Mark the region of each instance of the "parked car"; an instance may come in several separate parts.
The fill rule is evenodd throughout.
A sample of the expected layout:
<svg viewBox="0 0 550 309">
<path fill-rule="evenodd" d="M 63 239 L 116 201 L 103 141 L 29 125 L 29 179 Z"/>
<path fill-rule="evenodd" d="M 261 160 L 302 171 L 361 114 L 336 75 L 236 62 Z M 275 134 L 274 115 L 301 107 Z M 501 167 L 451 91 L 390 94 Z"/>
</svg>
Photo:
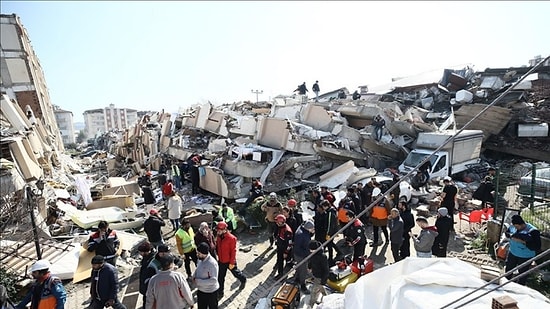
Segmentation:
<svg viewBox="0 0 550 309">
<path fill-rule="evenodd" d="M 550 199 L 550 166 L 545 168 L 541 168 L 536 170 L 534 189 L 535 199 Z M 528 174 L 520 178 L 518 193 L 526 196 L 530 196 L 532 191 L 532 172 L 529 172 Z"/>
</svg>

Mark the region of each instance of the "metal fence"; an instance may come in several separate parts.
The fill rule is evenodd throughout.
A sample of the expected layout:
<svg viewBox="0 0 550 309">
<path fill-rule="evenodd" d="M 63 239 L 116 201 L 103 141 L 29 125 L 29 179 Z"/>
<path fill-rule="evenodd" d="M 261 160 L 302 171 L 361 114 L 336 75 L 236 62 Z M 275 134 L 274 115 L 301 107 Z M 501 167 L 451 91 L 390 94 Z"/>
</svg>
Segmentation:
<svg viewBox="0 0 550 309">
<path fill-rule="evenodd" d="M 540 178 L 536 178 L 537 165 L 533 164 L 532 166 L 518 165 L 518 169 L 522 169 L 518 173 L 520 178 L 526 175 L 530 170 L 532 178 L 527 181 L 526 179 L 518 182 L 518 186 L 519 188 L 516 193 L 516 199 L 514 204 L 515 208 L 519 208 L 522 216 L 526 222 L 533 224 L 544 236 L 550 237 L 550 199 L 547 195 L 548 187 L 548 180 Z"/>
</svg>

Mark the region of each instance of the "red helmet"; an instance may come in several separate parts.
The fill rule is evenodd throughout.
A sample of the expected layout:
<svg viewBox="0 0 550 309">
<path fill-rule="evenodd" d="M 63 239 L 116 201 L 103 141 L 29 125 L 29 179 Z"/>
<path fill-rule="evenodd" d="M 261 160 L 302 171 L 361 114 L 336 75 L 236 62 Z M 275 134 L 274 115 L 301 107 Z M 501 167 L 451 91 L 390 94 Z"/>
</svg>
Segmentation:
<svg viewBox="0 0 550 309">
<path fill-rule="evenodd" d="M 291 207 L 295 207 L 297 203 L 298 202 L 294 199 L 289 199 L 287 202 L 287 206 Z"/>
<path fill-rule="evenodd" d="M 227 224 L 226 222 L 222 221 L 221 221 L 217 223 L 217 228 L 218 230 L 222 230 L 226 229 L 228 225 Z"/>
<path fill-rule="evenodd" d="M 285 223 L 286 221 L 286 217 L 284 215 L 280 214 L 278 215 L 277 215 L 275 219 L 276 219 L 277 222 L 280 222 Z"/>
</svg>

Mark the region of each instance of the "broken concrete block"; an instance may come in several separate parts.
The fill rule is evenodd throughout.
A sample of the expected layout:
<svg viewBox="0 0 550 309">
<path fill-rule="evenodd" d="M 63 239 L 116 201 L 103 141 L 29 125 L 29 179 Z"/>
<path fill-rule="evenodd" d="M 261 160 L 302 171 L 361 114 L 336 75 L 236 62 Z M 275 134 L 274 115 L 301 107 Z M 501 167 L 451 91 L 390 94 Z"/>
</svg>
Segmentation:
<svg viewBox="0 0 550 309">
<path fill-rule="evenodd" d="M 482 82 L 479 88 L 497 90 L 504 86 L 505 82 L 500 78 L 497 76 L 488 76 L 483 78 Z"/>
<path fill-rule="evenodd" d="M 468 103 L 472 102 L 473 98 L 473 94 L 470 92 L 466 90 L 461 90 L 457 92 L 455 98 L 457 102 L 462 103 Z"/>
<path fill-rule="evenodd" d="M 548 137 L 548 133 L 549 131 L 548 127 L 548 123 L 542 123 L 538 124 L 518 124 L 518 137 Z"/>
</svg>

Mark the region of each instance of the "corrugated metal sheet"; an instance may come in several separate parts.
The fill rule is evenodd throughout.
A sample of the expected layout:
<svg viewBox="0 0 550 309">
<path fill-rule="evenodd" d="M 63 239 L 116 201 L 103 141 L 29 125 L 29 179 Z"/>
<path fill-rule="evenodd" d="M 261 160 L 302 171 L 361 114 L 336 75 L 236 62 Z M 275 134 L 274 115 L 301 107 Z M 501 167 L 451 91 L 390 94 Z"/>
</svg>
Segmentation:
<svg viewBox="0 0 550 309">
<path fill-rule="evenodd" d="M 30 268 L 33 263 L 38 260 L 34 241 L 24 242 L 17 242 L 6 240 L 2 240 L 0 243 L 0 264 L 14 273 L 21 276 L 25 275 L 26 268 Z M 42 258 L 50 261 L 50 263 L 55 264 L 63 255 L 65 253 L 76 248 L 71 242 L 74 240 L 70 240 L 66 243 L 48 239 L 40 239 L 40 248 L 42 252 Z"/>
</svg>

